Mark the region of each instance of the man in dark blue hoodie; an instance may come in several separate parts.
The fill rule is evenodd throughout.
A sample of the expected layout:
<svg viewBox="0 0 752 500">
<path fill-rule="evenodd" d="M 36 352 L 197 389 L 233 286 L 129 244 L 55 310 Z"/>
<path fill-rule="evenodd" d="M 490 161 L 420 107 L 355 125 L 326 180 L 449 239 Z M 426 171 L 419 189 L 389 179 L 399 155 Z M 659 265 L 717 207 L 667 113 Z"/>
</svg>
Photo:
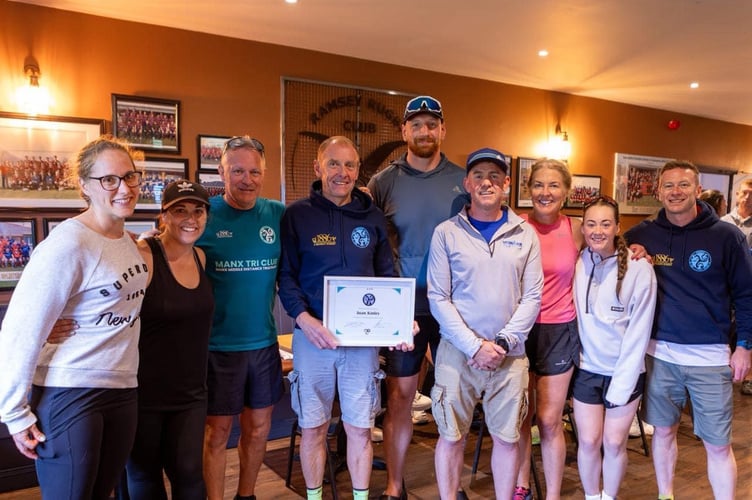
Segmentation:
<svg viewBox="0 0 752 500">
<path fill-rule="evenodd" d="M 643 418 L 655 427 L 652 443 L 653 459 L 660 499 L 672 499 L 675 468 L 678 454 L 676 438 L 681 414 L 688 392 L 693 409 L 694 433 L 702 439 L 707 453 L 709 481 L 716 499 L 733 499 L 735 495 L 737 470 L 731 443 L 731 423 L 733 411 L 732 382 L 742 381 L 750 369 L 750 349 L 752 345 L 752 258 L 744 236 L 736 227 L 722 222 L 707 204 L 697 199 L 701 191 L 698 169 L 686 161 L 669 161 L 659 171 L 658 196 L 663 205 L 655 219 L 644 221 L 626 233 L 627 240 L 644 246 L 653 259 L 658 285 L 658 298 L 652 334 L 647 357 L 647 387 L 643 403 Z M 736 312 L 738 338 L 733 354 L 729 344 L 732 303 Z"/>
<path fill-rule="evenodd" d="M 395 271 L 384 215 L 373 203 L 368 195 L 355 188 L 360 162 L 355 145 L 347 137 L 335 136 L 324 141 L 319 148 L 314 170 L 319 179 L 313 183 L 309 197 L 295 202 L 286 209 L 281 224 L 282 253 L 279 280 L 279 296 L 287 312 L 297 322 L 293 336 L 294 371 L 290 374 L 292 401 L 302 431 L 300 453 L 308 500 L 320 500 L 326 459 L 325 442 L 335 394 L 337 390 L 347 439 L 347 462 L 352 482 L 354 499 L 367 499 L 373 455 L 370 434 L 376 413 L 380 408 L 380 381 L 383 377 L 378 364 L 378 347 L 338 347 L 338 339 L 322 324 L 325 275 L 392 277 Z M 399 348 L 408 349 L 412 347 L 402 344 Z"/>
</svg>

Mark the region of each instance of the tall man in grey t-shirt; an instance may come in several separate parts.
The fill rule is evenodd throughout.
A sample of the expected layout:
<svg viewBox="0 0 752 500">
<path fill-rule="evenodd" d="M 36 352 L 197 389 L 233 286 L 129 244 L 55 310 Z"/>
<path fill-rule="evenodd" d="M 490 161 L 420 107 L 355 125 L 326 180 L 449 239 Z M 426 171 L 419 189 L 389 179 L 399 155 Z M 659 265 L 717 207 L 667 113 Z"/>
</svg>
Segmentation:
<svg viewBox="0 0 752 500">
<path fill-rule="evenodd" d="M 438 224 L 459 212 L 468 199 L 463 186 L 465 171 L 447 159 L 440 149 L 446 133 L 443 111 L 439 101 L 429 96 L 419 96 L 407 102 L 402 125 L 402 135 L 408 146 L 408 152 L 371 179 L 368 186 L 375 203 L 386 215 L 390 240 L 399 274 L 404 277 L 416 277 L 416 317 L 420 330 L 415 339 L 415 349 L 410 352 L 394 351 L 386 352 L 387 394 L 387 409 L 384 421 L 384 444 L 387 469 L 387 487 L 381 499 L 408 498 L 402 487 L 405 459 L 412 436 L 412 404 L 416 393 L 419 372 L 429 344 L 434 354 L 440 340 L 438 324 L 431 315 L 426 294 L 427 255 L 433 231 Z"/>
</svg>

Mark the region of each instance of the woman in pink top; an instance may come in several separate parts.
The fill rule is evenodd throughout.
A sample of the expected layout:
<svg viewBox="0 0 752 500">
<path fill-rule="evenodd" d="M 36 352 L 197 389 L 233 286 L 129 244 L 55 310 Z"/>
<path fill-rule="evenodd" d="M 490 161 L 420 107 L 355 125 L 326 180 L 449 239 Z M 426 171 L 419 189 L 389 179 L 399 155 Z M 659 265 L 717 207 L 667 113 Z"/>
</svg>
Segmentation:
<svg viewBox="0 0 752 500">
<path fill-rule="evenodd" d="M 546 484 L 546 498 L 550 500 L 559 499 L 566 453 L 566 445 L 563 433 L 562 415 L 574 367 L 578 363 L 580 347 L 572 289 L 576 260 L 584 243 L 579 219 L 572 219 L 560 213 L 572 183 L 571 175 L 565 163 L 555 160 L 540 160 L 533 165 L 528 183 L 533 203 L 533 211 L 525 217 L 539 236 L 544 277 L 544 286 L 540 313 L 526 343 L 527 354 L 530 362 L 530 380 L 529 393 L 531 400 L 530 410 L 522 425 L 520 444 L 520 466 L 514 500 L 528 500 L 532 498 L 530 486 L 531 417 L 535 413 L 540 433 L 542 458 Z"/>
</svg>

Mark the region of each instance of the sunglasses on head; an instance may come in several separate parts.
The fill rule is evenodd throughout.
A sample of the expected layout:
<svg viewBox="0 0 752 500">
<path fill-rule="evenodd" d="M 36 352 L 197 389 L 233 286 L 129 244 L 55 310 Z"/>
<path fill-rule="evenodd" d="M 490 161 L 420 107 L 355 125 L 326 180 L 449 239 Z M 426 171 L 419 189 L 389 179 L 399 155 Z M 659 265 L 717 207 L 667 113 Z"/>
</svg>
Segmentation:
<svg viewBox="0 0 752 500">
<path fill-rule="evenodd" d="M 599 204 L 606 204 L 616 209 L 618 214 L 618 203 L 614 199 L 609 196 L 605 195 L 600 195 L 585 203 L 583 210 L 586 210 L 592 206 Z"/>
<path fill-rule="evenodd" d="M 442 110 L 441 103 L 436 99 L 426 96 L 420 96 L 409 101 L 406 106 L 405 113 L 428 112 L 442 114 Z"/>
<path fill-rule="evenodd" d="M 221 153 L 223 157 L 228 150 L 233 150 L 243 148 L 253 149 L 259 152 L 264 157 L 265 150 L 264 145 L 259 140 L 246 135 L 243 136 L 235 136 L 227 140 L 224 145 Z"/>
</svg>

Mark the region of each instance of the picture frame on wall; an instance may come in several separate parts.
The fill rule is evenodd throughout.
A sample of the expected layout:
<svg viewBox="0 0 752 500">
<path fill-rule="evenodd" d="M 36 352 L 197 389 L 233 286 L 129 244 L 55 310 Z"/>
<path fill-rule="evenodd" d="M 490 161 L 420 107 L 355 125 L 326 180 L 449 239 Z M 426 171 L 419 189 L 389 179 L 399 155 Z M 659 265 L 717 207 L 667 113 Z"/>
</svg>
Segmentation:
<svg viewBox="0 0 752 500">
<path fill-rule="evenodd" d="M 225 144 L 231 137 L 227 136 L 205 135 L 197 135 L 197 148 L 198 170 L 212 170 L 216 171 L 220 161 L 222 150 Z"/>
<path fill-rule="evenodd" d="M 35 222 L 34 218 L 10 217 L 1 217 L 0 222 L 0 290 L 12 290 L 16 285 L 29 261 L 31 254 L 37 243 L 35 235 Z"/>
<path fill-rule="evenodd" d="M 80 196 L 78 186 L 70 182 L 70 170 L 75 155 L 80 148 L 101 135 L 104 131 L 105 121 L 100 119 L 54 116 L 32 116 L 16 113 L 0 112 L 0 206 L 7 208 L 32 209 L 60 209 L 85 208 L 86 204 Z"/>
<path fill-rule="evenodd" d="M 572 174 L 572 185 L 565 203 L 565 208 L 583 208 L 587 203 L 601 195 L 601 176 L 594 175 Z"/>
<path fill-rule="evenodd" d="M 198 170 L 196 174 L 196 181 L 204 187 L 208 192 L 210 196 L 224 195 L 225 190 L 224 183 L 216 170 Z"/>
<path fill-rule="evenodd" d="M 180 101 L 160 98 L 116 94 L 112 94 L 112 114 L 113 136 L 123 140 L 135 148 L 163 153 L 180 153 Z"/>
<path fill-rule="evenodd" d="M 619 213 L 624 214 L 653 214 L 663 206 L 656 195 L 658 184 L 658 171 L 666 163 L 672 159 L 666 158 L 629 154 L 615 153 L 614 197 L 619 205 Z"/>
<path fill-rule="evenodd" d="M 515 208 L 529 208 L 533 206 L 532 197 L 528 186 L 528 182 L 533 164 L 538 160 L 534 158 L 522 157 L 518 157 L 517 160 L 516 177 L 514 177 L 515 181 Z"/>
<path fill-rule="evenodd" d="M 165 188 L 170 182 L 188 178 L 188 160 L 181 158 L 166 158 L 146 157 L 143 161 L 136 161 L 136 165 L 143 173 L 142 183 L 140 187 L 139 199 L 135 209 L 139 210 L 158 210 L 161 208 L 162 194 Z"/>
<path fill-rule="evenodd" d="M 133 217 L 135 218 L 130 218 L 125 221 L 125 230 L 137 236 L 147 232 L 152 231 L 157 228 L 157 221 L 156 217 L 148 218 L 143 218 Z"/>
<path fill-rule="evenodd" d="M 49 235 L 52 230 L 66 219 L 65 217 L 55 218 L 50 217 L 43 219 L 43 227 L 42 225 L 43 233 L 43 237 L 45 238 Z"/>
</svg>

